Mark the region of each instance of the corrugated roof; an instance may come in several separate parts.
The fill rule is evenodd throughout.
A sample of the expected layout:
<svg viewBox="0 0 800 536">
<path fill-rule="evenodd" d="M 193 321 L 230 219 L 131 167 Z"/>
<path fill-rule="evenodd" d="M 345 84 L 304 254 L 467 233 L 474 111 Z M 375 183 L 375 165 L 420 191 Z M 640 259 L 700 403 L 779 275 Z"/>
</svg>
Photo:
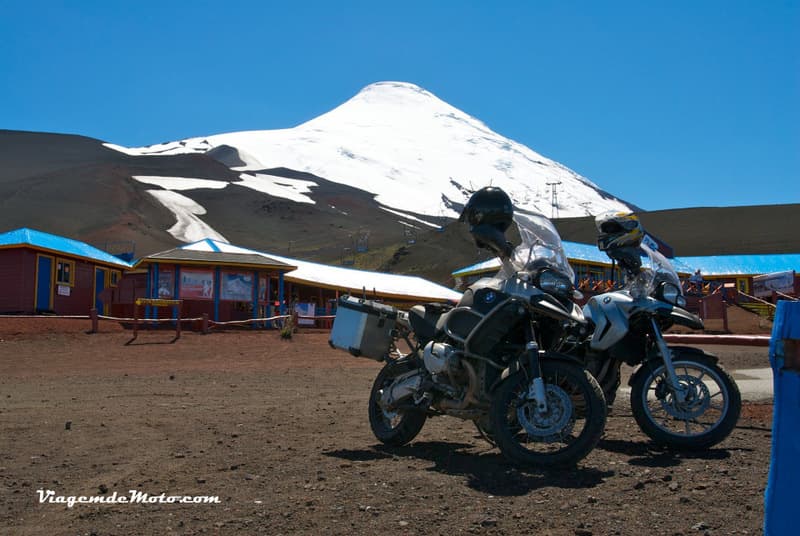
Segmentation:
<svg viewBox="0 0 800 536">
<path fill-rule="evenodd" d="M 793 270 L 800 273 L 800 254 L 781 254 L 769 255 L 756 254 L 752 255 L 730 255 L 681 257 L 677 259 L 682 267 L 676 266 L 680 272 L 692 273 L 699 268 L 704 275 L 755 275 Z"/>
<path fill-rule="evenodd" d="M 180 249 L 196 251 L 255 254 L 264 256 L 298 267 L 285 276 L 286 280 L 300 284 L 318 286 L 345 291 L 360 295 L 364 291 L 370 295 L 376 294 L 385 298 L 414 299 L 436 301 L 458 301 L 462 294 L 448 288 L 415 276 L 398 275 L 339 267 L 295 259 L 249 249 L 210 239 L 206 239 L 191 244 L 183 245 Z"/>
<path fill-rule="evenodd" d="M 150 261 L 199 262 L 206 262 L 212 264 L 232 264 L 236 265 L 266 267 L 282 269 L 287 271 L 294 270 L 296 266 L 256 253 L 236 253 L 216 251 L 202 251 L 187 249 L 183 247 L 173 249 L 161 252 L 140 259 L 137 264 Z"/>
<path fill-rule="evenodd" d="M 800 254 L 781 254 L 769 255 L 755 254 L 753 255 L 731 255 L 679 257 L 670 260 L 676 270 L 680 273 L 690 274 L 699 268 L 704 275 L 754 275 L 793 270 L 800 272 Z M 611 264 L 609 258 L 594 245 L 563 241 L 563 245 L 568 258 L 572 261 L 576 260 L 606 264 Z M 451 274 L 455 277 L 462 277 L 499 269 L 501 263 L 495 258 L 457 270 Z"/>
<path fill-rule="evenodd" d="M 29 246 L 58 253 L 61 253 L 123 268 L 132 268 L 131 264 L 113 255 L 81 241 L 76 240 L 28 228 L 21 228 L 0 234 L 0 247 Z"/>
</svg>

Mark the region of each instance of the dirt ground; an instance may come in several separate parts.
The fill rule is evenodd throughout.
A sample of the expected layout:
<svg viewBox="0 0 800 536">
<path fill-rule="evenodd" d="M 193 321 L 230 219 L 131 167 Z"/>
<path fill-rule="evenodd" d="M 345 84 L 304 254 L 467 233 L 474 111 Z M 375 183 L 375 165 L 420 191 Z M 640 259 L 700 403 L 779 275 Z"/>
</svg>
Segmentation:
<svg viewBox="0 0 800 536">
<path fill-rule="evenodd" d="M 531 471 L 514 468 L 476 434 L 471 423 L 448 417 L 429 420 L 413 444 L 397 449 L 384 448 L 372 437 L 366 415 L 367 394 L 380 365 L 327 347 L 327 333 L 303 331 L 287 342 L 273 332 L 186 333 L 172 345 L 170 331 L 147 331 L 129 346 L 130 333 L 111 323 L 101 323 L 101 334 L 85 334 L 89 321 L 0 319 L 0 534 L 84 535 L 169 534 L 392 534 L 591 535 L 760 534 L 763 521 L 763 495 L 769 465 L 772 402 L 746 404 L 736 430 L 719 447 L 697 454 L 679 454 L 655 448 L 638 429 L 626 401 L 617 402 L 600 445 L 575 470 Z M 131 489 L 152 495 L 219 495 L 220 504 L 40 504 L 37 490 L 52 490 L 59 496 L 127 495 Z M 768 365 L 765 348 L 715 348 L 727 370 Z"/>
</svg>

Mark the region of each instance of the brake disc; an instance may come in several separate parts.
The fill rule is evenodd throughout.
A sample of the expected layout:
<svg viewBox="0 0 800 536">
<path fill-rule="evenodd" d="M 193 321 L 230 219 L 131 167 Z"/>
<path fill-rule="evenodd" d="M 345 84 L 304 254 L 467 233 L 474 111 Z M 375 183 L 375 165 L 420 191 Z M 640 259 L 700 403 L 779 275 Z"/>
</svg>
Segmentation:
<svg viewBox="0 0 800 536">
<path fill-rule="evenodd" d="M 572 400 L 564 390 L 554 384 L 547 384 L 545 387 L 547 403 L 547 411 L 539 413 L 535 401 L 531 400 L 524 401 L 516 410 L 517 418 L 520 424 L 534 441 L 545 442 L 551 442 L 560 440 L 570 434 L 574 425 Z"/>
<path fill-rule="evenodd" d="M 685 397 L 683 402 L 680 404 L 674 394 L 666 386 L 666 382 L 662 382 L 656 389 L 656 393 L 663 409 L 674 418 L 680 420 L 689 420 L 694 419 L 704 414 L 709 407 L 711 402 L 710 392 L 708 388 L 701 379 L 691 375 L 679 375 L 677 378 L 680 384 L 685 390 Z M 664 389 L 660 394 L 658 389 L 664 386 Z"/>
</svg>

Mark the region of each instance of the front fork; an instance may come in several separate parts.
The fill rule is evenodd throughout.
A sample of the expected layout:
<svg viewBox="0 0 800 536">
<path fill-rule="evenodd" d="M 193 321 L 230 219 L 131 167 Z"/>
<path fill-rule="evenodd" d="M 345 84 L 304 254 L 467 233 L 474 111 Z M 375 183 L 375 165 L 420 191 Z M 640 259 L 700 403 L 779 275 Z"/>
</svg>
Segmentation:
<svg viewBox="0 0 800 536">
<path fill-rule="evenodd" d="M 682 403 L 685 401 L 686 391 L 679 381 L 672 360 L 672 356 L 668 346 L 655 319 L 656 318 L 650 318 L 654 337 L 658 350 L 661 355 L 665 368 L 668 384 L 674 394 L 678 403 Z"/>
<path fill-rule="evenodd" d="M 531 379 L 531 383 L 528 388 L 527 399 L 535 401 L 537 413 L 547 413 L 547 399 L 545 385 L 542 376 L 540 358 L 540 351 L 533 328 L 528 322 L 526 332 L 527 343 L 525 352 L 527 355 Z"/>
</svg>

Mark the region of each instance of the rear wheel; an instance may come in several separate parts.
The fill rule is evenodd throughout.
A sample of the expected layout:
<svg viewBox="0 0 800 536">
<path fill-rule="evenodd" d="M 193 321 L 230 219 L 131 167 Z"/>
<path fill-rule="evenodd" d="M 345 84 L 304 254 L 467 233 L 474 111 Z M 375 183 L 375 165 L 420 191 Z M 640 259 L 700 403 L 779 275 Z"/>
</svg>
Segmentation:
<svg viewBox="0 0 800 536">
<path fill-rule="evenodd" d="M 586 456 L 595 447 L 603 432 L 606 419 L 606 407 L 601 388 L 593 377 L 583 369 L 571 363 L 560 361 L 544 361 L 541 365 L 547 400 L 547 411 L 539 412 L 534 401 L 527 395 L 532 381 L 523 373 L 514 374 L 503 381 L 493 396 L 490 413 L 494 439 L 506 458 L 519 465 L 556 466 L 573 465 Z"/>
<path fill-rule="evenodd" d="M 618 389 L 621 382 L 621 362 L 610 358 L 601 353 L 601 357 L 589 361 L 586 367 L 599 384 L 603 392 L 609 413 L 610 413 L 616 398 Z"/>
<path fill-rule="evenodd" d="M 379 402 L 381 395 L 381 390 L 389 387 L 398 376 L 413 370 L 413 366 L 408 363 L 389 362 L 379 373 L 372 387 L 368 408 L 370 426 L 376 438 L 383 443 L 392 446 L 401 446 L 407 444 L 415 438 L 423 427 L 427 417 L 425 412 L 420 410 L 391 410 L 382 408 Z"/>
</svg>

